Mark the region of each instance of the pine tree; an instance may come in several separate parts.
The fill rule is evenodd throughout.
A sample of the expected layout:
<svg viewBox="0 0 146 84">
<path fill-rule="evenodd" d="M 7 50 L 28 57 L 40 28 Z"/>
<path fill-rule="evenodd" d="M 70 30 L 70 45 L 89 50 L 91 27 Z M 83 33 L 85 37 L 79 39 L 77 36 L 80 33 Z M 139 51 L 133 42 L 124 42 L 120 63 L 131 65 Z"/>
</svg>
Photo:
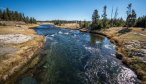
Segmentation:
<svg viewBox="0 0 146 84">
<path fill-rule="evenodd" d="M 111 27 L 113 27 L 113 8 L 112 6 L 111 16 L 111 20 L 110 21 Z"/>
<path fill-rule="evenodd" d="M 31 23 L 35 23 L 35 19 L 32 17 L 30 17 L 29 22 L 29 23 L 33 24 Z"/>
<path fill-rule="evenodd" d="M 78 21 L 79 26 L 82 27 L 82 21 Z"/>
<path fill-rule="evenodd" d="M 0 8 L 0 20 L 7 21 L 23 21 L 27 23 L 31 22 L 32 23 L 37 23 L 36 19 L 32 18 L 31 19 L 27 16 L 26 18 L 24 14 L 17 11 L 12 11 L 8 9 L 10 8 L 6 8 L 6 9 L 2 11 Z"/>
<path fill-rule="evenodd" d="M 136 13 L 133 9 L 132 12 L 132 16 L 131 20 L 132 22 L 132 26 L 135 26 L 136 18 Z"/>
<path fill-rule="evenodd" d="M 107 13 L 106 12 L 107 6 L 104 6 L 103 9 L 103 16 L 102 14 L 103 19 L 102 20 L 103 28 L 106 28 L 107 26 Z"/>
<path fill-rule="evenodd" d="M 29 23 L 30 20 L 28 16 L 25 18 L 25 22 L 28 23 Z"/>
<path fill-rule="evenodd" d="M 132 10 L 132 4 L 130 3 L 127 8 L 128 9 L 127 12 L 127 16 L 126 23 L 127 27 L 133 27 L 135 25 L 136 19 L 136 12 L 135 12 L 133 8 Z"/>
<path fill-rule="evenodd" d="M 10 13 L 11 17 L 11 21 L 14 21 L 14 11 L 11 11 L 11 15 Z"/>
<path fill-rule="evenodd" d="M 0 8 L 0 20 L 2 20 L 2 14 L 3 16 L 2 11 L 2 10 Z"/>
<path fill-rule="evenodd" d="M 7 12 L 4 10 L 3 13 L 3 20 L 8 21 L 9 19 Z"/>
<path fill-rule="evenodd" d="M 16 10 L 14 13 L 14 21 L 18 21 L 18 12 Z"/>
<path fill-rule="evenodd" d="M 144 17 L 139 17 L 136 22 L 136 25 L 134 26 L 139 27 L 145 27 L 146 29 L 146 16 L 142 16 Z"/>
<path fill-rule="evenodd" d="M 96 10 L 94 10 L 92 17 L 92 24 L 98 24 L 99 19 L 100 17 L 98 13 L 98 12 L 97 8 Z"/>
<path fill-rule="evenodd" d="M 37 22 L 35 18 L 33 18 L 33 23 L 36 24 Z"/>
<path fill-rule="evenodd" d="M 11 20 L 11 16 L 9 8 L 6 8 L 6 14 L 8 18 L 7 19 L 8 21 Z"/>
<path fill-rule="evenodd" d="M 99 19 L 100 17 L 98 13 L 98 12 L 97 8 L 96 11 L 95 9 L 92 15 L 92 19 L 91 30 L 100 29 L 99 24 Z"/>
</svg>

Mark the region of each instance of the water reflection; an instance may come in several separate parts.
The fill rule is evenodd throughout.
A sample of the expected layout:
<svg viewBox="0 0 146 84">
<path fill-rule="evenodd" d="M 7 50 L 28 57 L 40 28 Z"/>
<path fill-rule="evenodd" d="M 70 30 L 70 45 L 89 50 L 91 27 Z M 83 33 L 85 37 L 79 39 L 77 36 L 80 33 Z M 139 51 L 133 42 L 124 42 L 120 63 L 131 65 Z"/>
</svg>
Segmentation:
<svg viewBox="0 0 146 84">
<path fill-rule="evenodd" d="M 104 39 L 104 37 L 100 35 L 93 34 L 89 34 L 90 36 L 90 38 L 91 44 L 96 45 L 96 42 L 101 42 L 101 44 Z"/>
</svg>

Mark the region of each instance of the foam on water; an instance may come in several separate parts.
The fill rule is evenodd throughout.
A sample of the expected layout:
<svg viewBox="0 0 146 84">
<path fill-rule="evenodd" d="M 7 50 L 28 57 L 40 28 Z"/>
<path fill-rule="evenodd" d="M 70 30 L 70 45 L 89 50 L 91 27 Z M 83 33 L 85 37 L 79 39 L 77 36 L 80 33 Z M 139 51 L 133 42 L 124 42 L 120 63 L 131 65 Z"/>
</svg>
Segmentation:
<svg viewBox="0 0 146 84">
<path fill-rule="evenodd" d="M 102 42 L 98 41 L 95 43 L 98 44 Z"/>
<path fill-rule="evenodd" d="M 67 32 L 63 34 L 67 35 L 70 33 Z"/>
<path fill-rule="evenodd" d="M 50 35 L 50 36 L 54 37 L 56 35 L 54 34 Z"/>
<path fill-rule="evenodd" d="M 135 84 L 135 80 L 137 77 L 133 71 L 125 67 L 122 67 L 122 69 L 120 73 L 118 74 L 117 79 L 119 84 Z"/>
<path fill-rule="evenodd" d="M 103 46 L 108 49 L 112 49 L 111 46 L 112 45 L 107 45 L 109 44 Z"/>
<path fill-rule="evenodd" d="M 89 52 L 94 54 L 99 52 L 99 49 L 97 48 L 90 47 L 84 46 L 87 51 L 89 51 Z"/>
<path fill-rule="evenodd" d="M 52 40 L 54 39 L 51 37 L 46 37 L 47 39 Z"/>
<path fill-rule="evenodd" d="M 60 31 L 57 33 L 62 34 L 64 33 Z"/>
</svg>

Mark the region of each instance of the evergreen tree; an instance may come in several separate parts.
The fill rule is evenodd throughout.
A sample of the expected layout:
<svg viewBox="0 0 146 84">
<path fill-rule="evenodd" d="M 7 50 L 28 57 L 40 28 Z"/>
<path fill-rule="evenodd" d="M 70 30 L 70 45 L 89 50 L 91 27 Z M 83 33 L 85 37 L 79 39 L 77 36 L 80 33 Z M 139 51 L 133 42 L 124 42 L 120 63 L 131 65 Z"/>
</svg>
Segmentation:
<svg viewBox="0 0 146 84">
<path fill-rule="evenodd" d="M 0 8 L 0 20 L 2 20 L 2 14 L 3 16 L 2 11 L 2 10 Z"/>
<path fill-rule="evenodd" d="M 29 17 L 24 17 L 26 16 L 22 13 L 16 12 L 18 11 L 13 11 L 9 10 L 9 8 L 4 9 L 6 10 L 1 10 L 0 8 L 0 20 L 7 21 L 23 21 L 27 23 L 30 23 L 28 22 L 33 23 L 37 23 L 36 19 L 33 18 L 29 19 Z"/>
<path fill-rule="evenodd" d="M 82 28 L 82 21 L 78 21 L 79 26 Z"/>
<path fill-rule="evenodd" d="M 115 19 L 114 22 L 114 27 L 120 27 L 125 25 L 125 20 L 124 22 L 123 18 L 118 18 L 120 19 Z"/>
<path fill-rule="evenodd" d="M 10 19 L 11 21 L 11 16 L 9 8 L 6 8 L 6 13 L 8 22 Z"/>
<path fill-rule="evenodd" d="M 32 24 L 33 23 L 33 19 L 34 18 L 30 17 L 29 22 L 30 23 Z"/>
<path fill-rule="evenodd" d="M 30 20 L 28 16 L 25 18 L 25 22 L 28 23 L 30 22 Z"/>
<path fill-rule="evenodd" d="M 12 11 L 10 11 L 10 16 L 11 14 L 10 20 L 13 21 L 14 21 L 14 12 Z"/>
<path fill-rule="evenodd" d="M 35 20 L 32 16 L 32 23 L 35 23 Z"/>
<path fill-rule="evenodd" d="M 13 21 L 13 11 L 10 11 L 9 16 L 9 20 L 12 21 Z"/>
<path fill-rule="evenodd" d="M 134 26 L 136 21 L 136 16 L 137 16 L 135 11 L 133 9 L 132 12 L 132 16 L 131 20 L 132 22 L 132 26 Z"/>
<path fill-rule="evenodd" d="M 132 3 L 130 3 L 130 5 L 129 3 L 127 9 L 129 9 L 125 12 L 127 12 L 127 17 L 131 14 L 132 10 Z"/>
<path fill-rule="evenodd" d="M 107 16 L 106 9 L 107 11 L 107 6 L 104 6 L 103 9 L 103 16 L 102 14 L 103 19 L 102 20 L 103 28 L 106 28 L 107 26 Z"/>
<path fill-rule="evenodd" d="M 100 17 L 97 10 L 98 9 L 94 10 L 92 17 L 92 24 L 98 24 L 99 19 Z"/>
<path fill-rule="evenodd" d="M 133 27 L 135 25 L 136 19 L 136 12 L 135 12 L 133 8 L 132 10 L 132 4 L 130 3 L 127 8 L 128 9 L 127 12 L 127 18 L 126 23 L 127 27 Z"/>
<path fill-rule="evenodd" d="M 6 21 L 10 20 L 9 19 L 7 12 L 5 10 L 3 11 L 3 15 L 2 19 Z"/>
<path fill-rule="evenodd" d="M 98 12 L 97 8 L 96 11 L 95 9 L 92 15 L 92 19 L 91 30 L 100 29 L 99 24 L 99 19 L 100 17 L 98 13 Z"/>
<path fill-rule="evenodd" d="M 81 23 L 81 28 L 88 28 L 89 26 L 89 22 L 88 22 L 84 20 L 82 24 Z"/>
<path fill-rule="evenodd" d="M 139 17 L 136 22 L 136 25 L 134 26 L 139 27 L 145 27 L 146 29 L 146 16 L 142 16 L 144 17 Z"/>
</svg>

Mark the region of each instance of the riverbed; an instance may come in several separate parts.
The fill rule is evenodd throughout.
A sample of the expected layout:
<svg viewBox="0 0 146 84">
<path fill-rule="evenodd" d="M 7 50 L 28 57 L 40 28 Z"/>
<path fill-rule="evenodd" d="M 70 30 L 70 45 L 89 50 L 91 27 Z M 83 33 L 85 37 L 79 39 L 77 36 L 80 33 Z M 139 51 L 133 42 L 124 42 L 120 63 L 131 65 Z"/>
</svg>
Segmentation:
<svg viewBox="0 0 146 84">
<path fill-rule="evenodd" d="M 96 34 L 84 33 L 77 30 L 73 30 L 65 29 L 58 28 L 52 25 L 42 25 L 34 29 L 40 35 L 44 35 L 47 39 L 43 54 L 43 58 L 37 68 L 31 72 L 31 75 L 26 75 L 21 78 L 20 77 L 19 83 L 22 84 L 138 84 L 140 83 L 135 73 L 131 70 L 122 64 L 120 60 L 117 59 L 115 55 L 116 53 L 116 46 L 107 38 Z"/>
</svg>

